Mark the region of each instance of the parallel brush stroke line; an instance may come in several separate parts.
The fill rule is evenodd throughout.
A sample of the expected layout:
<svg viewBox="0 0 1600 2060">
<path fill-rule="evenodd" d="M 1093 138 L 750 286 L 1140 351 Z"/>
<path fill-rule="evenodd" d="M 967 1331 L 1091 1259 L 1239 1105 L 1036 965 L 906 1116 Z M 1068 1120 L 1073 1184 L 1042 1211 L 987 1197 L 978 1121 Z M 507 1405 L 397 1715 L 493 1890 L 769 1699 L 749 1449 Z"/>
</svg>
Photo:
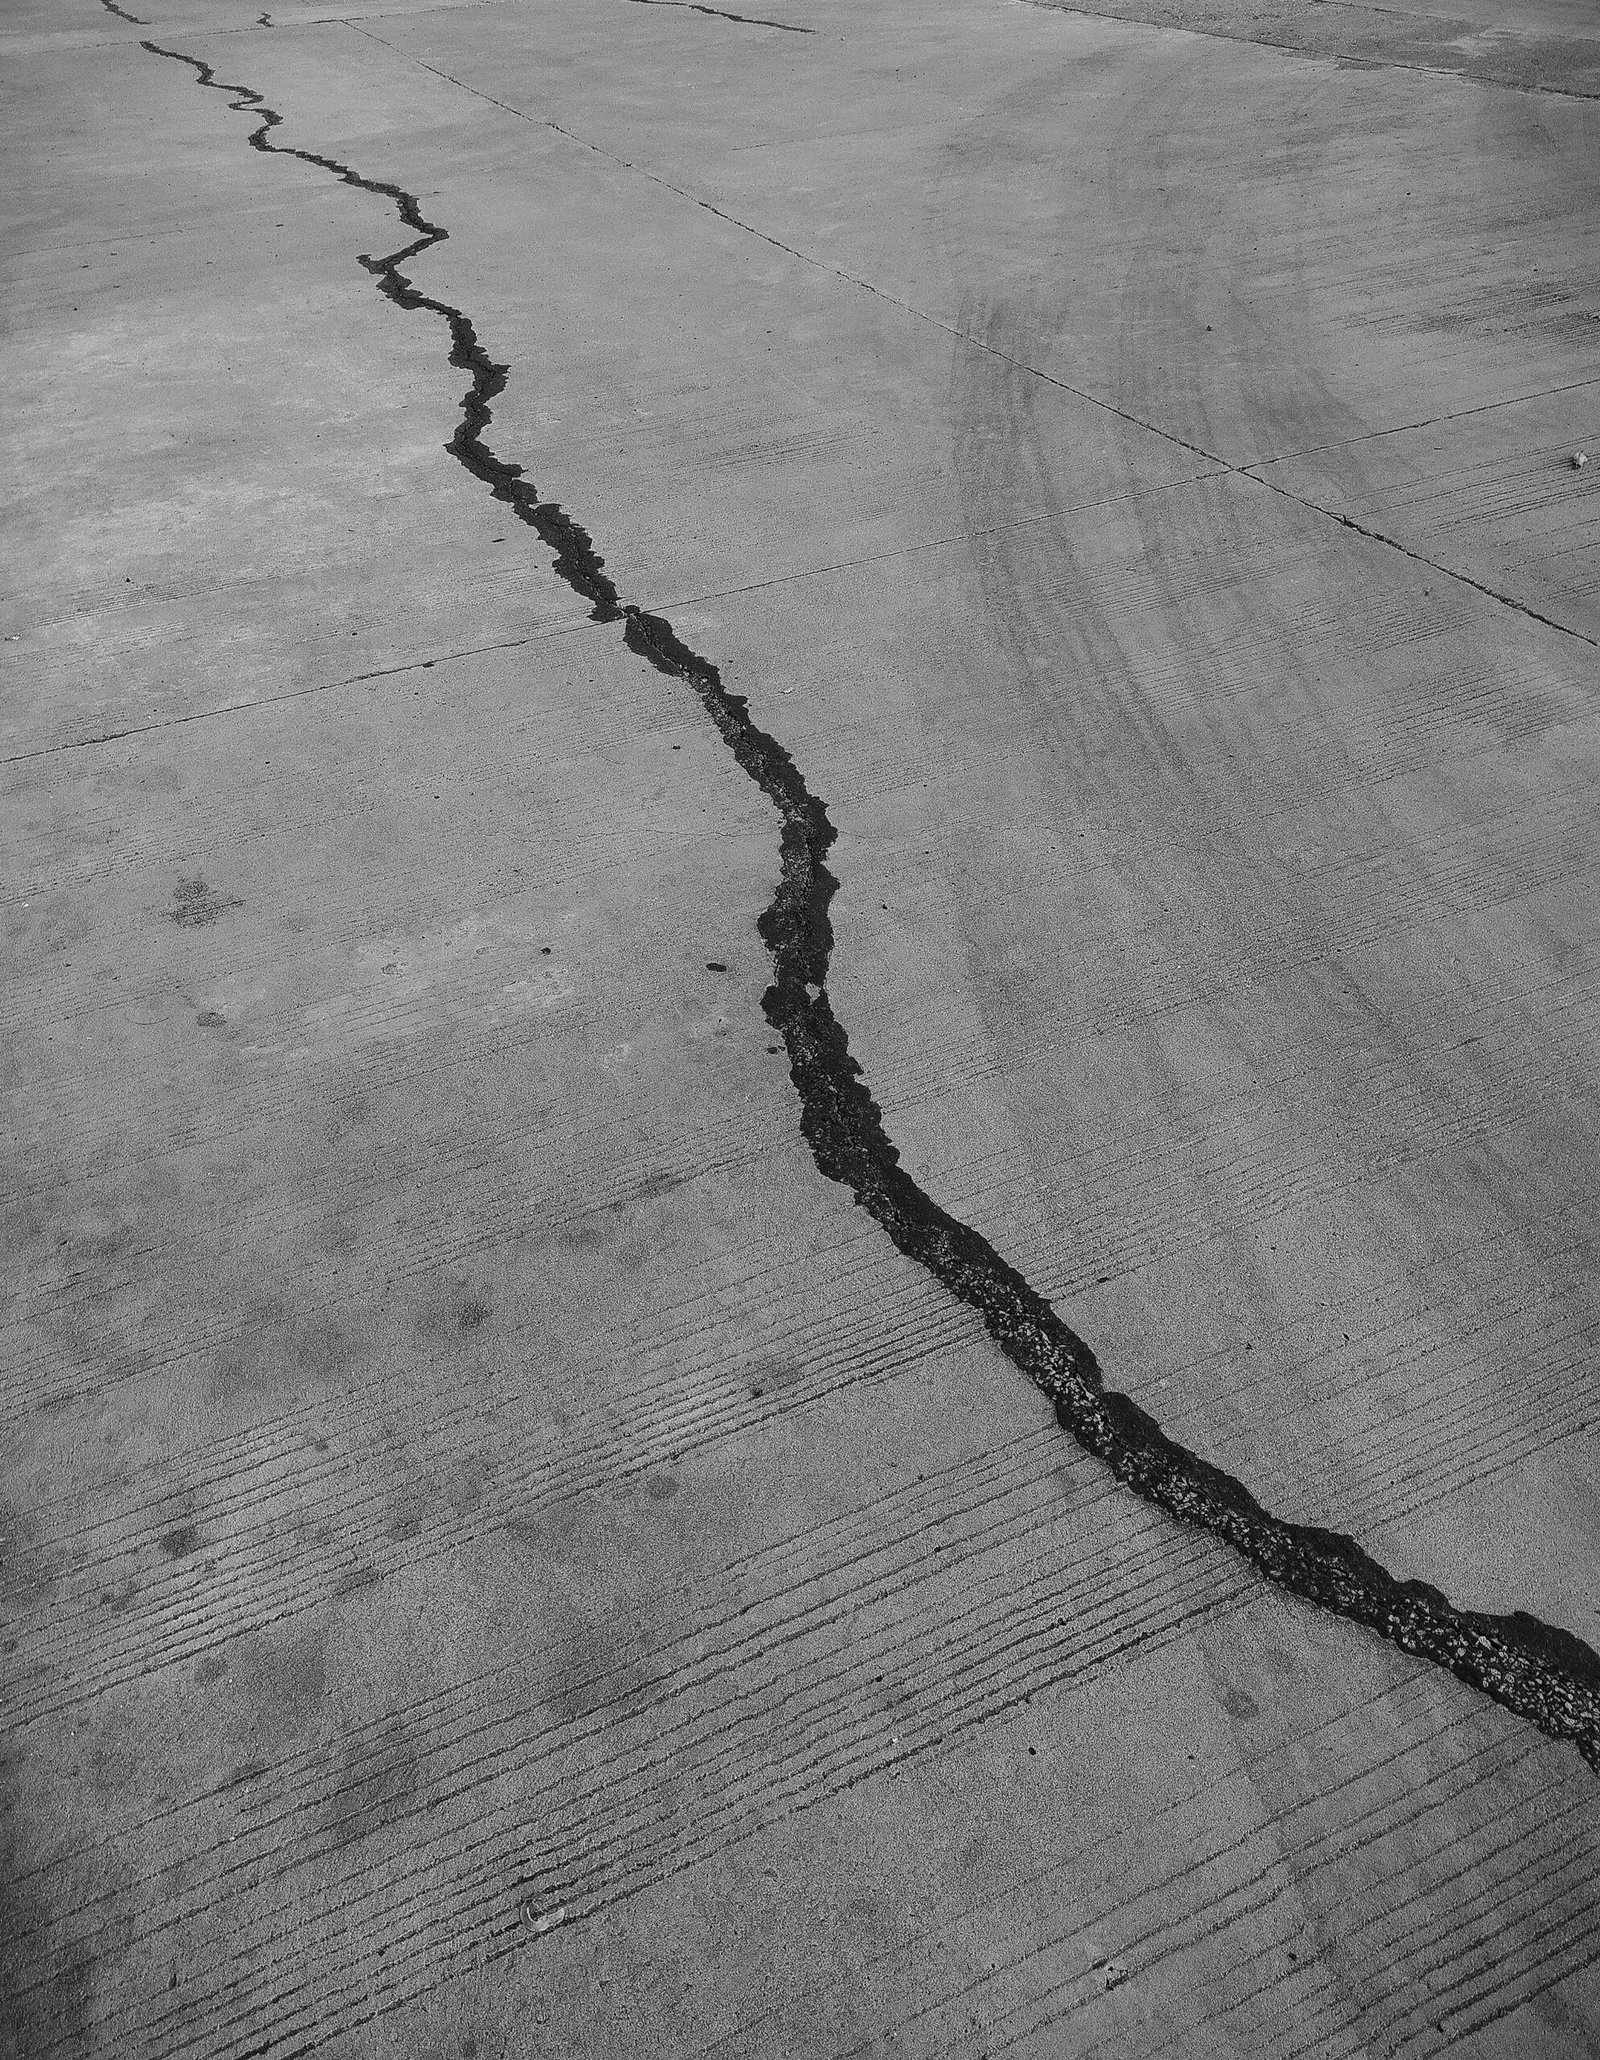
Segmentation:
<svg viewBox="0 0 1600 2060">
<path fill-rule="evenodd" d="M 224 83 L 203 60 L 144 41 L 142 48 L 192 68 L 201 84 L 232 96 L 230 107 L 260 116 L 248 140 L 258 151 L 295 157 L 393 203 L 414 240 L 390 256 L 360 258 L 386 297 L 405 310 L 435 313 L 450 330 L 449 363 L 471 374 L 459 421 L 446 449 L 552 551 L 556 573 L 588 602 L 595 622 L 621 622 L 627 647 L 695 694 L 736 761 L 780 816 L 779 887 L 757 926 L 775 968 L 762 1008 L 784 1042 L 801 1104 L 801 1127 L 820 1172 L 848 1189 L 900 1250 L 979 1316 L 1000 1350 L 1053 1402 L 1058 1423 L 1135 1493 L 1180 1521 L 1231 1546 L 1277 1586 L 1338 1616 L 1369 1626 L 1406 1652 L 1448 1670 L 1554 1738 L 1570 1740 L 1600 1772 L 1600 1658 L 1575 1635 L 1520 1612 L 1502 1616 L 1456 1609 L 1439 1589 L 1418 1581 L 1399 1582 L 1345 1534 L 1285 1521 L 1264 1510 L 1240 1482 L 1175 1442 L 1129 1397 L 1107 1389 L 1092 1350 L 982 1236 L 937 1206 L 904 1171 L 825 990 L 833 940 L 828 908 L 839 883 L 825 864 L 837 832 L 785 748 L 751 720 L 746 699 L 725 687 L 715 664 L 687 647 L 667 619 L 622 599 L 588 533 L 554 501 L 542 500 L 520 466 L 497 456 L 482 438 L 510 370 L 490 360 L 465 312 L 419 291 L 400 267 L 448 235 L 423 216 L 417 198 L 396 184 L 366 177 L 331 157 L 269 141 L 282 118 L 255 90 Z"/>
</svg>

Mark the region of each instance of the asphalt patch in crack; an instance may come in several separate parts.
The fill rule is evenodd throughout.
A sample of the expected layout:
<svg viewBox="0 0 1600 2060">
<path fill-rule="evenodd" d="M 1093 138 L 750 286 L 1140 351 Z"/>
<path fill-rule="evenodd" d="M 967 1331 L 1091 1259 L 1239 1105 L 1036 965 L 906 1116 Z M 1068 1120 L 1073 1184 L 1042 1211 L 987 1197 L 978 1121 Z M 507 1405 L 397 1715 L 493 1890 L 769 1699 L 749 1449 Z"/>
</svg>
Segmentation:
<svg viewBox="0 0 1600 2060">
<path fill-rule="evenodd" d="M 143 26 L 150 25 L 146 19 L 137 16 L 115 4 L 115 0 L 102 0 L 102 4 L 109 13 L 131 24 Z"/>
<path fill-rule="evenodd" d="M 1600 1657 L 1575 1635 L 1521 1612 L 1499 1615 L 1459 1609 L 1427 1582 L 1397 1580 L 1345 1533 L 1281 1520 L 1262 1507 L 1241 1482 L 1176 1442 L 1131 1398 L 1107 1387 L 1092 1349 L 981 1235 L 939 1207 L 907 1174 L 829 1001 L 826 984 L 833 942 L 829 908 L 839 883 L 826 864 L 837 832 L 788 751 L 751 719 L 747 700 L 724 685 L 717 665 L 682 642 L 668 619 L 622 598 L 587 530 L 483 440 L 510 369 L 491 360 L 466 312 L 420 292 L 401 267 L 448 235 L 423 215 L 417 196 L 322 154 L 270 142 L 283 118 L 254 89 L 223 83 L 206 61 L 144 41 L 145 51 L 190 67 L 202 85 L 232 96 L 230 107 L 257 116 L 251 148 L 300 160 L 392 203 L 414 239 L 392 255 L 359 259 L 386 297 L 405 310 L 434 313 L 449 329 L 449 362 L 471 376 L 448 452 L 546 544 L 562 581 L 590 603 L 592 621 L 621 624 L 626 647 L 694 695 L 741 770 L 761 789 L 780 819 L 780 879 L 757 928 L 774 965 L 762 1010 L 785 1047 L 801 1106 L 801 1128 L 820 1173 L 845 1187 L 899 1249 L 977 1315 L 1000 1350 L 1051 1401 L 1059 1426 L 1146 1502 L 1233 1548 L 1274 1585 L 1339 1617 L 1367 1626 L 1408 1654 L 1443 1668 L 1551 1736 L 1573 1742 L 1589 1765 L 1600 1772 Z"/>
</svg>

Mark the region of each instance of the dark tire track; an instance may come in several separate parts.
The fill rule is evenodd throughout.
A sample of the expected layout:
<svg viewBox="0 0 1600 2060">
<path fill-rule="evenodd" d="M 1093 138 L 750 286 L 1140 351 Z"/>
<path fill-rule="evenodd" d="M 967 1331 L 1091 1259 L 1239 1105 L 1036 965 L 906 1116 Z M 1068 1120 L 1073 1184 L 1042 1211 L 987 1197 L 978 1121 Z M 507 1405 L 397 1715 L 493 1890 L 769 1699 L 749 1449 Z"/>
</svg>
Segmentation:
<svg viewBox="0 0 1600 2060">
<path fill-rule="evenodd" d="M 1574 1743 L 1587 1762 L 1600 1772 L 1600 1658 L 1575 1635 L 1520 1612 L 1500 1616 L 1457 1609 L 1429 1583 L 1397 1580 L 1344 1533 L 1283 1521 L 1261 1507 L 1240 1482 L 1174 1441 L 1131 1398 L 1107 1388 L 1092 1350 L 982 1236 L 937 1206 L 905 1172 L 827 996 L 833 938 L 828 908 L 839 883 L 825 862 L 838 833 L 785 747 L 753 722 L 746 699 L 725 687 L 716 664 L 687 647 L 667 619 L 622 598 L 588 532 L 483 440 L 510 369 L 491 360 L 466 312 L 420 292 L 401 267 L 448 236 L 424 216 L 416 197 L 394 183 L 366 177 L 335 158 L 269 140 L 283 118 L 253 89 L 221 82 L 208 62 L 145 40 L 144 50 L 192 68 L 200 84 L 232 96 L 229 107 L 259 117 L 248 143 L 259 152 L 293 157 L 392 203 L 414 240 L 389 256 L 360 258 L 384 295 L 402 309 L 436 314 L 449 328 L 451 362 L 471 378 L 448 451 L 550 549 L 557 575 L 589 602 L 596 623 L 620 622 L 627 647 L 695 694 L 741 770 L 762 790 L 780 817 L 780 880 L 758 927 L 775 970 L 762 1009 L 786 1046 L 806 1139 L 820 1173 L 846 1187 L 897 1247 L 979 1317 L 997 1346 L 1053 1403 L 1058 1423 L 1143 1500 L 1232 1547 L 1277 1586 L 1336 1615 L 1370 1627 L 1404 1651 L 1447 1670 L 1548 1734 Z"/>
</svg>

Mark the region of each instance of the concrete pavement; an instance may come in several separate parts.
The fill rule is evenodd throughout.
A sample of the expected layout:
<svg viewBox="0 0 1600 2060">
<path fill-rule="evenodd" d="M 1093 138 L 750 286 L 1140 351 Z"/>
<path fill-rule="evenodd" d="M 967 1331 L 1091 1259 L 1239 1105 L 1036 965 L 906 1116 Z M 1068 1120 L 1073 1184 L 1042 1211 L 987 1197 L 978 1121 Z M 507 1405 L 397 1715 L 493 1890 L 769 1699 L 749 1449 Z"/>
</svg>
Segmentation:
<svg viewBox="0 0 1600 2060">
<path fill-rule="evenodd" d="M 667 617 L 820 799 L 836 832 L 827 995 L 915 1189 L 1025 1277 L 1164 1430 L 1286 1522 L 1346 1533 L 1394 1575 L 1600 1643 L 1594 1589 L 1596 520 L 1595 299 L 1594 42 L 1580 9 L 1245 10 L 1049 9 L 1012 3 L 386 7 L 350 21 L 188 0 L 135 23 L 78 1 L 9 15 L 4 837 L 7 902 L 5 2051 L 41 2054 L 1571 2053 L 1594 2041 L 1595 1777 L 1576 1750 L 1427 1661 L 1265 1582 L 1240 1554 L 1117 1485 L 939 1276 L 817 1164 L 756 925 L 779 886 L 778 819 L 697 694 L 557 577 L 548 547 L 448 453 L 467 376 L 438 317 L 387 302 L 356 258 L 400 247 L 394 206 L 311 163 L 246 147 L 255 118 L 141 42 L 185 53 L 282 112 L 271 139 L 403 190 L 449 235 L 408 267 L 508 371 L 486 440 L 588 531 L 625 600 Z"/>
</svg>

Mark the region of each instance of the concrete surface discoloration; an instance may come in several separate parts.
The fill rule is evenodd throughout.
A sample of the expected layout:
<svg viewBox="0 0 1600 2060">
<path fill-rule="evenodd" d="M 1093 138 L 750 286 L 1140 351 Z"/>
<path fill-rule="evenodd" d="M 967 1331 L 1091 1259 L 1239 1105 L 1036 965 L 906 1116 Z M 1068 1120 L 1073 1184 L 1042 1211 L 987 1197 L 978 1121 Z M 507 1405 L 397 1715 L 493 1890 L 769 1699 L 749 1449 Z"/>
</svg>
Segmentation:
<svg viewBox="0 0 1600 2060">
<path fill-rule="evenodd" d="M 1580 102 L 1025 8 L 941 5 L 844 16 L 800 6 L 806 39 L 659 10 L 460 6 L 341 25 L 277 10 L 247 69 L 311 164 L 264 164 L 127 35 L 18 19 L 25 201 L 14 224 L 18 588 L 5 703 L 14 1048 L 8 1338 L 7 2039 L 16 2051 L 753 2051 L 1567 2050 L 1591 2030 L 1593 1782 L 1572 1753 L 1364 1634 L 1271 1593 L 1230 1553 L 1123 1494 L 998 1363 L 983 1295 L 964 1311 L 816 1169 L 917 1198 L 920 1220 L 1069 1312 L 1201 1471 L 1497 1616 L 1521 1607 L 1592 1639 L 1595 1514 L 1581 1376 L 1593 1330 L 1592 502 L 1566 454 L 1593 433 L 1580 275 L 1594 235 Z M 577 609 L 515 520 L 441 455 L 461 379 L 349 281 L 370 201 L 329 189 L 330 160 L 451 225 L 415 264 L 507 361 L 493 439 L 590 525 L 547 540 L 589 584 Z M 847 1053 L 794 1105 L 795 1045 L 838 1012 L 901 1166 L 815 1154 Z M 239 15 L 175 5 L 149 38 L 235 77 Z M 738 764 L 763 750 L 817 836 L 774 883 L 771 805 Z M 756 924 L 796 880 L 795 991 L 774 1016 Z"/>
</svg>

